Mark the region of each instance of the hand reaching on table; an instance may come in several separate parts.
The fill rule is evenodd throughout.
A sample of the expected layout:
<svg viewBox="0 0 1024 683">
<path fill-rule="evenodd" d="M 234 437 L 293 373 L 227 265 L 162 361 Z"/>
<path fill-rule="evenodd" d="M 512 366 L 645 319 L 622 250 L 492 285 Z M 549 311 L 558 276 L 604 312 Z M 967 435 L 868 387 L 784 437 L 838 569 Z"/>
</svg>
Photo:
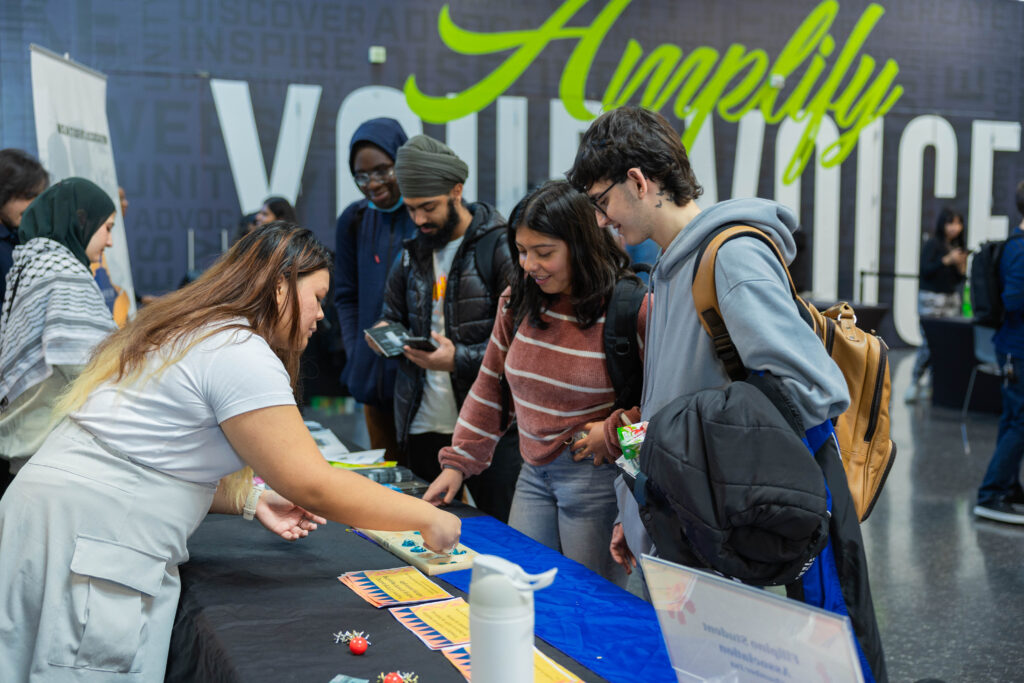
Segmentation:
<svg viewBox="0 0 1024 683">
<path fill-rule="evenodd" d="M 461 471 L 449 467 L 442 469 L 441 473 L 429 486 L 422 499 L 436 506 L 450 504 L 462 486 L 465 476 Z"/>
<path fill-rule="evenodd" d="M 461 520 L 453 514 L 443 510 L 435 509 L 432 521 L 428 528 L 420 529 L 423 545 L 428 549 L 436 553 L 447 554 L 457 546 L 461 532 Z"/>
<path fill-rule="evenodd" d="M 315 530 L 319 524 L 326 524 L 326 518 L 315 515 L 296 505 L 272 490 L 267 490 L 260 497 L 256 507 L 255 516 L 265 528 L 287 540 L 295 540 L 307 536 L 309 532 Z"/>
</svg>

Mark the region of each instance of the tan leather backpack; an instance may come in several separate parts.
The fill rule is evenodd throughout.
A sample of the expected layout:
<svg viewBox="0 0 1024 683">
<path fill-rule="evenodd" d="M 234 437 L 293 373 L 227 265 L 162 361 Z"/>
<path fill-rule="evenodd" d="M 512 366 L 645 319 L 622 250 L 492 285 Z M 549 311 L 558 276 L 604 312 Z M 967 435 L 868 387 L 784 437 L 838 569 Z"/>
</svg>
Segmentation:
<svg viewBox="0 0 1024 683">
<path fill-rule="evenodd" d="M 734 381 L 744 378 L 748 374 L 725 326 L 718 303 L 714 271 L 718 249 L 730 239 L 748 236 L 758 239 L 770 246 L 786 271 L 792 295 L 802 316 L 814 330 L 844 375 L 851 399 L 849 408 L 835 420 L 835 430 L 850 491 L 860 520 L 867 519 L 880 493 L 894 461 L 897 448 L 890 438 L 889 404 L 891 389 L 886 343 L 873 332 L 866 332 L 857 327 L 854 310 L 847 302 L 839 302 L 822 313 L 800 298 L 781 254 L 772 239 L 762 231 L 751 226 L 731 225 L 718 230 L 707 239 L 697 255 L 692 286 L 693 299 L 702 325 L 711 338 L 717 355 Z"/>
</svg>

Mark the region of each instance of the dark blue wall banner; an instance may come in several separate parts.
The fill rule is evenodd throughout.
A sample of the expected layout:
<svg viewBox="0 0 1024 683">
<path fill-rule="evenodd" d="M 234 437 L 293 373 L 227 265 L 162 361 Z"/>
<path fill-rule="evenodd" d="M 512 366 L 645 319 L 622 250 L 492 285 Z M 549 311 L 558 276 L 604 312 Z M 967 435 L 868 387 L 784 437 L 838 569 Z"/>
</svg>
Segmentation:
<svg viewBox="0 0 1024 683">
<path fill-rule="evenodd" d="M 1013 189 L 1024 173 L 1020 126 L 1024 116 L 1024 3 L 1011 0 L 902 0 L 898 2 L 721 0 L 714 2 L 634 0 L 455 0 L 312 1 L 252 0 L 153 2 L 130 0 L 6 0 L 0 10 L 0 145 L 35 149 L 28 45 L 36 43 L 108 75 L 108 117 L 118 175 L 131 203 L 125 219 L 136 290 L 157 293 L 174 287 L 186 270 L 186 231 L 194 230 L 201 264 L 221 251 L 221 230 L 235 231 L 240 214 L 255 210 L 268 194 L 294 198 L 300 220 L 332 243 L 335 218 L 358 194 L 348 170 L 348 139 L 362 119 L 392 115 L 412 134 L 422 131 L 448 141 L 472 167 L 465 194 L 508 210 L 529 187 L 563 173 L 571 164 L 578 136 L 601 110 L 632 102 L 661 111 L 679 131 L 706 192 L 701 204 L 744 195 L 774 198 L 796 209 L 805 231 L 814 300 L 842 298 L 893 306 L 890 342 L 917 341 L 916 280 L 892 275 L 917 273 L 921 240 L 946 204 L 965 214 L 969 246 L 1003 235 L 1020 220 L 1013 203 Z"/>
</svg>

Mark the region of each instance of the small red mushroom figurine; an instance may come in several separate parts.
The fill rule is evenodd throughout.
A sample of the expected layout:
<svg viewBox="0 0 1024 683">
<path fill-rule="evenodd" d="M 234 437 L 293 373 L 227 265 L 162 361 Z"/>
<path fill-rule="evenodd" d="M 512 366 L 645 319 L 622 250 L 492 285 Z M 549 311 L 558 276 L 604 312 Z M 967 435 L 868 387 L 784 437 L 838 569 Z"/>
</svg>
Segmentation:
<svg viewBox="0 0 1024 683">
<path fill-rule="evenodd" d="M 383 678 L 383 683 L 404 683 L 403 677 L 397 672 L 390 672 Z"/>
</svg>

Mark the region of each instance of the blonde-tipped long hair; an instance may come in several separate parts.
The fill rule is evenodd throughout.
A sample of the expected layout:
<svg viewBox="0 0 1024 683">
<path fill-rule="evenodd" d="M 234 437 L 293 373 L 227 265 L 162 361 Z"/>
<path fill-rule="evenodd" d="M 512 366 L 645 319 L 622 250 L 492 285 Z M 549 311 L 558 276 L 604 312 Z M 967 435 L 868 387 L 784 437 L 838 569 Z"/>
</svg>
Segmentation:
<svg viewBox="0 0 1024 683">
<path fill-rule="evenodd" d="M 247 323 L 228 326 L 251 330 L 266 340 L 281 360 L 290 376 L 293 390 L 297 384 L 302 331 L 298 314 L 290 316 L 286 345 L 281 346 L 274 340 L 285 311 L 299 311 L 297 284 L 298 278 L 332 266 L 331 254 L 309 230 L 284 222 L 276 221 L 260 227 L 242 238 L 196 281 L 145 306 L 129 324 L 111 334 L 96 348 L 88 365 L 62 396 L 54 410 L 57 419 L 80 408 L 95 389 L 105 382 L 124 383 L 141 379 L 150 354 L 160 351 L 163 362 L 152 374 L 157 375 L 184 356 L 191 347 L 220 329 L 199 332 L 213 323 L 244 317 Z M 251 484 L 252 470 L 247 467 L 223 480 L 229 494 L 239 505 Z M 284 284 L 288 299 L 279 309 L 277 294 L 279 284 Z"/>
</svg>

